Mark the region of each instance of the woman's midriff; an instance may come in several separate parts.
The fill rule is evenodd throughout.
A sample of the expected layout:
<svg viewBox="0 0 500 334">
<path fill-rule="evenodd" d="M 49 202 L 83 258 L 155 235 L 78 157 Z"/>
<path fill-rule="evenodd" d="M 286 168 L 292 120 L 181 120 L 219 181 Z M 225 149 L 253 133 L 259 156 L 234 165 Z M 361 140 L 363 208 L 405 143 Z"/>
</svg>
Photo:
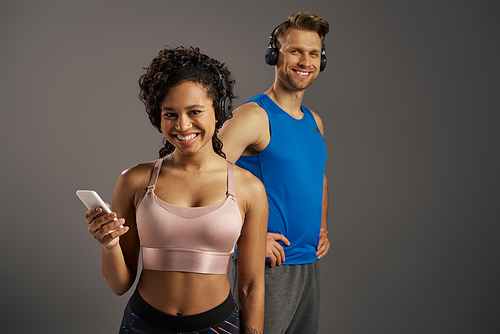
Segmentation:
<svg viewBox="0 0 500 334">
<path fill-rule="evenodd" d="M 215 275 L 179 272 L 168 272 L 149 270 L 143 270 L 138 285 L 138 292 L 146 302 L 155 308 L 165 313 L 173 315 L 192 315 L 201 313 L 209 310 L 219 305 L 227 299 L 230 289 L 227 275 Z"/>
</svg>

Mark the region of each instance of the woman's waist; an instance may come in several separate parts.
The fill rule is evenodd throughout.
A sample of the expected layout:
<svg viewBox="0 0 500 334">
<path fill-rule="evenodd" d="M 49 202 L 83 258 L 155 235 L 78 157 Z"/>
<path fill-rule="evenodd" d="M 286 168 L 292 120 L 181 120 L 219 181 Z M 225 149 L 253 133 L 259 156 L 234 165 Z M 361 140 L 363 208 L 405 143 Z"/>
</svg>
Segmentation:
<svg viewBox="0 0 500 334">
<path fill-rule="evenodd" d="M 192 315 L 201 313 L 211 309 L 219 305 L 226 300 L 230 290 L 229 283 L 227 275 L 201 274 L 195 273 L 148 270 L 144 269 L 141 274 L 137 289 L 144 300 L 152 306 L 162 312 L 173 315 Z"/>
</svg>

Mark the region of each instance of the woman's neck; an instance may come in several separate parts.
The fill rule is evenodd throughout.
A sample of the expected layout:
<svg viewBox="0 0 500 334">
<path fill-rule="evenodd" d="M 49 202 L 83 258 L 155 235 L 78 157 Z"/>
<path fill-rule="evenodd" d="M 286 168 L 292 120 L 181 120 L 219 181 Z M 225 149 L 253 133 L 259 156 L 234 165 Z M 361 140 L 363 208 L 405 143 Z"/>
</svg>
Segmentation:
<svg viewBox="0 0 500 334">
<path fill-rule="evenodd" d="M 212 150 L 205 152 L 198 152 L 195 154 L 182 154 L 176 151 L 172 152 L 169 159 L 172 166 L 179 169 L 190 170 L 200 170 L 212 166 L 218 162 L 223 158 Z"/>
</svg>

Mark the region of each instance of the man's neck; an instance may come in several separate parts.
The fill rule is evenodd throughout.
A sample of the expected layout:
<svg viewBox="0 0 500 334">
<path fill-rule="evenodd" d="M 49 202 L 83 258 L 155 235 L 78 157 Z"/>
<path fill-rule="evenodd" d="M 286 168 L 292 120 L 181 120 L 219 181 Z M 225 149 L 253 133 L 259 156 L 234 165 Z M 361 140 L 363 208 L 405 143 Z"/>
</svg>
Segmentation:
<svg viewBox="0 0 500 334">
<path fill-rule="evenodd" d="M 277 105 L 291 116 L 295 118 L 299 119 L 303 117 L 303 113 L 301 109 L 301 106 L 305 90 L 294 90 L 294 91 L 287 89 L 281 84 L 278 82 L 276 80 L 272 87 L 270 87 L 267 91 L 263 92 L 270 97 Z"/>
</svg>

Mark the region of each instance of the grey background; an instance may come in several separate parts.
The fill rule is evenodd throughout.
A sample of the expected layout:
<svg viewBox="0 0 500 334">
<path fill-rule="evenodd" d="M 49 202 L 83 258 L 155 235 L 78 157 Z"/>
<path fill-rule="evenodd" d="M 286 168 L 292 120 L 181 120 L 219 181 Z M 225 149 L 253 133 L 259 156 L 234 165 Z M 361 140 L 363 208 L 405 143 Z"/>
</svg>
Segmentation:
<svg viewBox="0 0 500 334">
<path fill-rule="evenodd" d="M 500 332 L 498 222 L 500 161 L 497 146 L 499 142 L 499 1 L 380 1 L 360 0 L 314 1 L 2 1 L 0 6 L 1 79 L 0 83 L 2 208 L 0 299 L 1 333 L 116 333 L 127 298 L 113 296 L 100 277 L 100 248 L 87 231 L 83 216 L 85 209 L 74 194 L 77 189 L 95 189 L 109 202 L 118 174 L 127 167 L 156 158 L 161 136 L 150 125 L 139 101 L 137 79 L 160 48 L 166 45 L 198 46 L 206 53 L 227 63 L 237 80 L 238 105 L 272 85 L 273 71 L 263 60 L 269 32 L 292 12 L 310 10 L 331 23 L 331 31 L 326 39 L 328 66 L 306 93 L 304 104 L 322 115 L 329 157 L 327 172 L 330 184 L 330 254 L 321 261 L 322 289 L 320 333 L 496 333 Z"/>
</svg>

